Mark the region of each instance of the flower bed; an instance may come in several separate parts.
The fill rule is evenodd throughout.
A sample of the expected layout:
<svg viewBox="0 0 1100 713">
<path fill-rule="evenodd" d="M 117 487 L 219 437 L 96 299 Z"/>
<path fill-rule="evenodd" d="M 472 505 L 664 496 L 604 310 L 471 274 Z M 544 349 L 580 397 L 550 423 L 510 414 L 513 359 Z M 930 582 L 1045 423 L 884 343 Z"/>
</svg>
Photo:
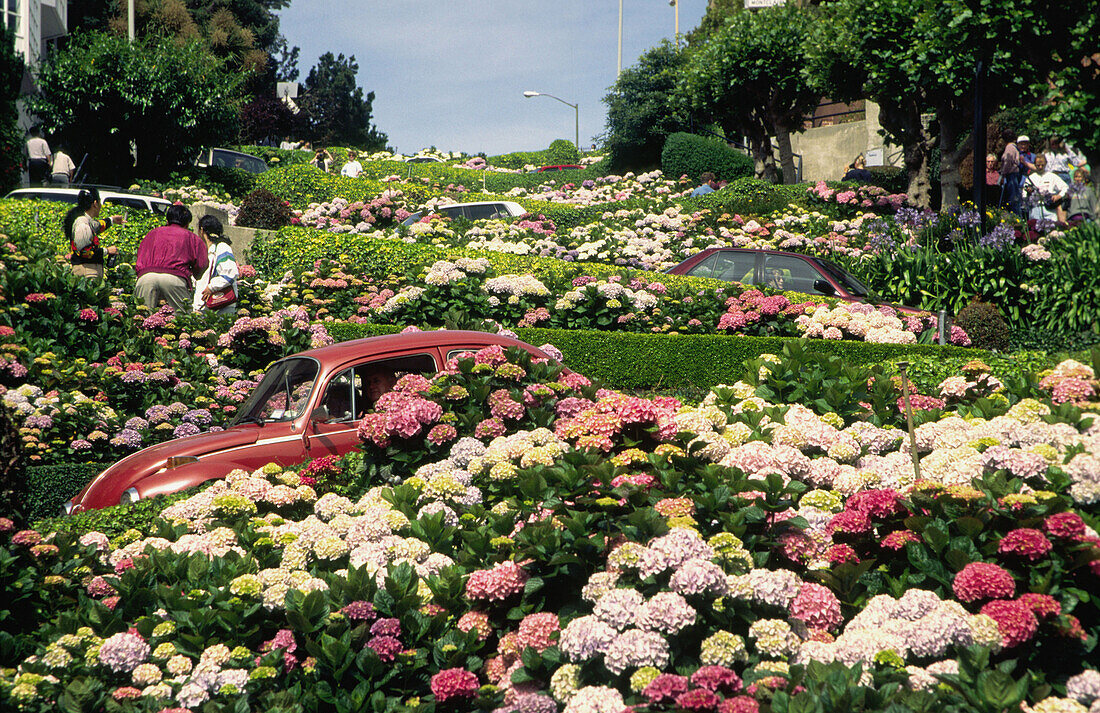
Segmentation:
<svg viewBox="0 0 1100 713">
<path fill-rule="evenodd" d="M 381 709 L 408 706 L 582 711 L 624 708 L 755 711 L 770 706 L 808 705 L 835 690 L 865 697 L 869 711 L 906 701 L 975 711 L 1024 703 L 1039 711 L 1082 710 L 1094 700 L 1095 671 L 1081 668 L 1096 640 L 1099 610 L 1089 594 L 1100 572 L 1095 522 L 1098 431 L 1083 411 L 1024 398 L 1002 386 L 997 401 L 977 396 L 918 427 L 919 478 L 895 413 L 885 401 L 847 407 L 769 399 L 787 376 L 806 368 L 779 357 L 750 363 L 744 382 L 716 389 L 698 406 L 608 392 L 525 356 L 492 348 L 453 362 L 432 380 L 406 378 L 363 423 L 364 454 L 339 462 L 324 458 L 295 473 L 273 466 L 235 474 L 163 510 L 161 526 L 116 537 L 17 532 L 6 545 L 29 588 L 4 606 L 27 612 L 14 636 L 0 695 L 23 710 L 52 710 L 59 696 L 83 695 L 90 706 L 187 707 L 344 707 L 369 698 Z M 389 485 L 374 480 L 381 455 L 390 456 Z M 1004 689 L 977 684 L 1012 668 Z M 1085 374 L 1078 365 L 1065 365 L 1055 380 Z"/>
</svg>

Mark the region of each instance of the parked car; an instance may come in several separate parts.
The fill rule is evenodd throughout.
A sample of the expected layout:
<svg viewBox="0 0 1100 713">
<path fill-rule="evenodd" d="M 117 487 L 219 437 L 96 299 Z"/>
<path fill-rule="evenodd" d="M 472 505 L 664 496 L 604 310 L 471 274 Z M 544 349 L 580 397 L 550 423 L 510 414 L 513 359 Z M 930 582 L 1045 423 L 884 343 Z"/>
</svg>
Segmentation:
<svg viewBox="0 0 1100 713">
<path fill-rule="evenodd" d="M 857 278 L 827 259 L 783 251 L 725 247 L 705 249 L 666 271 L 670 274 L 697 276 L 764 286 L 782 290 L 832 297 L 848 302 L 878 302 L 867 287 Z M 891 304 L 896 310 L 911 314 L 924 313 L 919 309 Z"/>
<path fill-rule="evenodd" d="M 100 196 L 103 203 L 128 208 L 152 211 L 162 215 L 172 203 L 162 198 L 106 189 L 97 187 Z M 78 195 L 81 189 L 77 187 L 66 188 L 58 187 L 41 187 L 35 188 L 16 189 L 7 194 L 4 198 L 27 200 L 42 200 L 76 204 Z"/>
<path fill-rule="evenodd" d="M 568 165 L 554 165 L 544 166 L 537 169 L 538 173 L 547 172 L 554 172 L 572 170 L 583 170 L 585 167 L 581 165 L 575 165 L 572 164 Z"/>
<path fill-rule="evenodd" d="M 413 156 L 405 159 L 405 163 L 444 163 L 443 159 L 433 156 L 422 155 L 420 156 Z"/>
<path fill-rule="evenodd" d="M 160 443 L 130 455 L 103 471 L 62 507 L 65 513 L 71 514 L 170 493 L 223 477 L 236 468 L 251 470 L 273 462 L 285 467 L 328 455 L 340 456 L 358 448 L 357 425 L 379 395 L 390 390 L 400 376 L 409 373 L 435 374 L 447 360 L 461 353 L 494 345 L 521 348 L 540 358 L 551 358 L 542 350 L 506 336 L 474 331 L 441 330 L 380 336 L 350 341 L 298 353 L 273 363 L 224 431 L 204 433 Z"/>
<path fill-rule="evenodd" d="M 440 206 L 427 214 L 432 215 L 439 214 L 451 219 L 464 218 L 469 220 L 490 219 L 521 216 L 527 213 L 526 209 L 517 203 L 509 201 L 497 201 L 495 202 L 474 202 Z M 408 226 L 420 221 L 426 213 L 422 211 L 411 215 L 403 221 L 402 225 Z"/>
<path fill-rule="evenodd" d="M 194 165 L 203 167 L 214 166 L 233 168 L 239 168 L 251 173 L 258 174 L 265 172 L 269 167 L 263 159 L 252 155 L 224 148 L 208 148 L 203 150 L 196 160 Z"/>
</svg>

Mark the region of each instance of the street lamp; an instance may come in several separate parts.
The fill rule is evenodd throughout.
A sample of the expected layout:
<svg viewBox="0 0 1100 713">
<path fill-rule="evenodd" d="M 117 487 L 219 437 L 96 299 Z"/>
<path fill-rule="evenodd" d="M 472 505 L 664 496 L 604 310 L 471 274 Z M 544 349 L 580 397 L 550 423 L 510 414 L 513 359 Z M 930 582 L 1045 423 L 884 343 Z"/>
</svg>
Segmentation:
<svg viewBox="0 0 1100 713">
<path fill-rule="evenodd" d="M 545 96 L 556 100 L 571 107 L 575 110 L 575 143 L 578 153 L 580 153 L 579 138 L 579 103 L 576 104 L 570 103 L 560 98 L 550 94 L 528 90 L 523 93 L 524 97 L 529 98 L 540 96 Z"/>
</svg>

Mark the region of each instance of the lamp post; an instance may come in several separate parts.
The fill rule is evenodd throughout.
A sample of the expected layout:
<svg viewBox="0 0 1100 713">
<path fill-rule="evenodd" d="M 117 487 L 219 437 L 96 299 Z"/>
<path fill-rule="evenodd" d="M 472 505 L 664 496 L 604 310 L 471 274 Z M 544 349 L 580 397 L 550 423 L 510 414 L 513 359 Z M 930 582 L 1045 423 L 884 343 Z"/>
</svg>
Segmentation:
<svg viewBox="0 0 1100 713">
<path fill-rule="evenodd" d="M 550 94 L 528 90 L 523 92 L 524 98 L 530 98 L 540 96 L 545 96 L 556 100 L 568 106 L 572 107 L 575 111 L 575 143 L 578 153 L 580 153 L 579 138 L 579 103 L 576 104 L 570 103 L 560 98 Z"/>
</svg>

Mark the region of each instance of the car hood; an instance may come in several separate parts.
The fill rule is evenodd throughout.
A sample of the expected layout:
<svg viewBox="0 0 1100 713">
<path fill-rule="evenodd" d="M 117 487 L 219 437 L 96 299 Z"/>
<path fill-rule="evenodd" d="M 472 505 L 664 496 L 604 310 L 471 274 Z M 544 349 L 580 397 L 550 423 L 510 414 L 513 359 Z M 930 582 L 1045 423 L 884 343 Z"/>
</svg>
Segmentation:
<svg viewBox="0 0 1100 713">
<path fill-rule="evenodd" d="M 79 504 L 91 501 L 116 503 L 124 491 L 140 480 L 163 469 L 169 457 L 178 456 L 190 456 L 197 457 L 255 443 L 263 435 L 263 429 L 255 424 L 242 424 L 223 431 L 202 433 L 168 441 L 148 447 L 130 455 L 104 470 L 82 489 L 73 502 Z"/>
</svg>

